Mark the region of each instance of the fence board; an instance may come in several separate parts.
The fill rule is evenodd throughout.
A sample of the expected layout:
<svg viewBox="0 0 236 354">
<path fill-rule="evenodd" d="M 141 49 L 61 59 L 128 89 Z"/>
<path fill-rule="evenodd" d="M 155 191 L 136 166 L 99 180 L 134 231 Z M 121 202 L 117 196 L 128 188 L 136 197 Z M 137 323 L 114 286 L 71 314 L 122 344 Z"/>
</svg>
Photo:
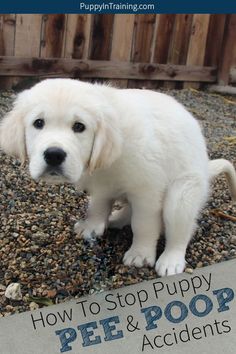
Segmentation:
<svg viewBox="0 0 236 354">
<path fill-rule="evenodd" d="M 38 14 L 34 14 L 33 16 L 28 14 L 24 15 L 20 14 L 17 14 L 16 19 L 15 47 L 15 56 L 20 57 L 28 56 L 31 57 L 35 56 L 39 56 L 40 50 L 40 45 L 41 23 L 42 15 Z"/>
<path fill-rule="evenodd" d="M 43 15 L 42 34 L 41 41 L 40 56 L 43 57 L 55 57 L 55 58 L 63 56 L 64 51 L 65 35 L 65 30 L 66 14 L 56 14 L 54 15 Z"/>
<path fill-rule="evenodd" d="M 64 57 L 79 59 L 88 59 L 89 53 L 89 45 L 91 29 L 91 15 L 85 15 L 69 14 L 68 17 L 66 29 L 65 50 Z"/>
<path fill-rule="evenodd" d="M 9 56 L 14 55 L 15 35 L 15 29 L 16 15 L 6 14 L 4 15 L 0 15 L 0 55 L 5 55 Z"/>
<path fill-rule="evenodd" d="M 179 64 L 183 65 L 186 64 L 187 54 L 188 54 L 189 40 L 191 33 L 191 28 L 193 16 L 192 14 L 175 14 L 175 20 L 173 29 L 173 33 L 170 41 L 168 54 L 167 63 L 172 64 Z M 165 82 L 164 87 L 171 89 L 181 86 L 177 83 L 171 82 Z M 172 33 L 168 33 L 169 37 Z M 171 28 L 170 27 L 169 32 L 170 32 Z M 168 42 L 168 37 L 167 40 Z"/>
<path fill-rule="evenodd" d="M 151 49 L 153 48 L 152 43 L 154 36 L 154 32 L 156 16 L 155 14 L 150 14 L 146 15 L 140 14 L 135 16 L 135 21 L 133 41 L 133 46 L 131 56 L 131 62 L 150 62 L 152 55 Z M 130 81 L 128 84 L 129 87 L 147 87 L 147 82 Z"/>
<path fill-rule="evenodd" d="M 110 58 L 111 52 L 112 38 L 114 21 L 115 15 L 111 14 L 103 14 L 99 15 L 93 15 L 92 28 L 92 32 L 90 40 L 89 59 L 98 60 L 109 60 Z M 103 77 L 100 79 L 91 80 L 102 83 L 105 81 Z"/>
<path fill-rule="evenodd" d="M 130 61 L 132 46 L 133 33 L 134 25 L 135 15 L 125 15 L 121 14 L 121 15 L 117 14 L 114 19 L 113 38 L 112 43 L 111 54 L 110 59 L 114 61 Z M 119 87 L 127 87 L 128 80 L 117 80 L 116 84 L 117 83 Z"/>
<path fill-rule="evenodd" d="M 5 55 L 10 56 L 14 55 L 15 37 L 15 33 L 16 15 L 10 14 L 4 14 L 0 15 L 0 55 Z M 2 78 L 0 84 L 0 88 L 11 88 L 14 81 L 14 79 L 5 77 L 6 78 Z"/>
<path fill-rule="evenodd" d="M 51 77 L 55 76 L 83 78 L 109 78 L 114 79 L 118 78 L 123 79 L 162 80 L 192 81 L 215 82 L 216 76 L 216 67 L 211 67 L 189 66 L 142 63 L 119 62 L 109 61 L 83 60 L 79 60 L 63 58 L 59 59 L 25 58 L 7 57 L 0 57 L 0 76 L 9 76 L 13 75 L 26 76 L 34 76 L 43 77 L 47 76 Z"/>
<path fill-rule="evenodd" d="M 30 14 L 17 14 L 16 17 L 15 41 L 14 55 L 17 57 L 22 57 L 29 56 L 27 57 L 39 56 L 40 50 L 40 43 L 41 27 L 42 15 L 40 14 L 28 15 Z M 12 85 L 16 88 L 20 88 L 22 82 L 26 81 L 19 77 L 15 77 Z"/>
<path fill-rule="evenodd" d="M 235 69 L 236 67 L 236 42 L 235 40 L 234 46 L 233 55 L 232 61 L 232 65 Z"/>
<path fill-rule="evenodd" d="M 225 24 L 226 20 L 226 15 L 219 15 L 215 14 L 217 15 L 211 15 L 210 17 L 209 28 L 207 38 L 206 50 L 205 55 L 205 59 L 204 61 L 205 65 L 218 65 L 219 63 L 220 58 L 222 49 L 222 45 L 224 33 Z"/>
<path fill-rule="evenodd" d="M 189 45 L 189 49 L 186 64 L 189 65 L 203 65 L 204 61 L 205 53 L 206 46 L 207 36 L 209 25 L 210 15 L 195 14 L 193 18 L 192 29 Z M 195 83 L 187 83 L 183 86 L 186 88 L 192 87 L 197 88 L 199 88 L 199 84 Z"/>
<path fill-rule="evenodd" d="M 220 64 L 218 77 L 218 81 L 220 85 L 228 85 L 229 81 L 230 72 L 230 68 L 233 63 L 233 57 L 235 45 L 236 31 L 236 14 L 227 15 L 226 29 L 225 30 L 224 36 L 224 40 L 221 59 Z"/>
<path fill-rule="evenodd" d="M 156 36 L 156 41 L 154 49 L 154 62 L 156 62 L 162 64 L 166 64 L 168 60 L 169 46 L 171 42 L 175 20 L 176 15 L 170 14 L 166 14 L 168 15 L 159 15 L 158 24 L 156 30 L 157 31 Z M 163 86 L 164 82 L 160 82 L 157 86 Z"/>
<path fill-rule="evenodd" d="M 112 38 L 113 29 L 114 15 L 112 14 L 103 14 L 101 15 L 94 15 L 93 20 L 93 26 L 91 40 L 90 52 L 89 57 L 90 59 L 99 60 L 107 60 L 110 58 Z"/>
</svg>

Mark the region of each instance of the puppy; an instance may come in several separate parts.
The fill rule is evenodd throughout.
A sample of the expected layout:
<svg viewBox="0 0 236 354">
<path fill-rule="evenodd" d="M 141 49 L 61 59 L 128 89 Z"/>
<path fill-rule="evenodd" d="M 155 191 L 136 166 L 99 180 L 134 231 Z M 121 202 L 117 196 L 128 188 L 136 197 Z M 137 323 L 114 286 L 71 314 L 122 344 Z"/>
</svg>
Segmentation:
<svg viewBox="0 0 236 354">
<path fill-rule="evenodd" d="M 52 183 L 72 183 L 89 192 L 91 199 L 87 219 L 76 223 L 75 230 L 86 238 L 102 235 L 107 226 L 122 228 L 125 224 L 131 224 L 133 235 L 133 244 L 123 257 L 124 264 L 140 267 L 145 265 L 154 266 L 159 276 L 170 275 L 182 272 L 185 266 L 185 252 L 194 230 L 195 221 L 208 196 L 210 180 L 222 172 L 226 174 L 233 199 L 236 200 L 236 174 L 233 166 L 229 161 L 222 159 L 209 161 L 203 136 L 196 120 L 182 105 L 167 95 L 146 90 L 126 89 L 122 90 L 106 86 L 81 82 L 69 79 L 49 79 L 18 95 L 13 109 L 2 121 L 0 131 L 0 146 L 6 153 L 18 157 L 23 161 L 28 157 L 30 174 L 35 181 L 42 179 Z M 156 245 L 163 226 L 166 239 L 165 250 L 156 262 Z M 111 214 L 112 206 L 116 200 L 126 200 L 122 209 Z"/>
</svg>

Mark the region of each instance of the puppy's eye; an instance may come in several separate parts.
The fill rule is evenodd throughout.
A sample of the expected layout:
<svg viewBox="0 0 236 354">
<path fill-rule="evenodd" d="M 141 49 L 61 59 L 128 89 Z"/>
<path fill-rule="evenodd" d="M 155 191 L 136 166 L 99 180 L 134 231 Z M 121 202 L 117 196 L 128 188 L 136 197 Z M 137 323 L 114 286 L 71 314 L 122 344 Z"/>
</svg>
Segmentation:
<svg viewBox="0 0 236 354">
<path fill-rule="evenodd" d="M 72 130 L 76 133 L 80 133 L 84 131 L 86 127 L 85 126 L 84 124 L 79 122 L 75 122 L 73 126 L 72 125 Z"/>
<path fill-rule="evenodd" d="M 44 127 L 45 123 L 43 119 L 36 119 L 33 124 L 33 126 L 37 129 L 42 129 Z"/>
</svg>

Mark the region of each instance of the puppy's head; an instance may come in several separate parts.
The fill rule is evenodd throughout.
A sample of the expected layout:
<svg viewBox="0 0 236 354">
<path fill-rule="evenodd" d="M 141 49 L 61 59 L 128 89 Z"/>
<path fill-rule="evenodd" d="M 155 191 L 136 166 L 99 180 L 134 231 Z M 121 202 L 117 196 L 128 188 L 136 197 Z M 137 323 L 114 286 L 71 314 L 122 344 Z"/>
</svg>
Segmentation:
<svg viewBox="0 0 236 354">
<path fill-rule="evenodd" d="M 101 86 L 84 83 L 68 79 L 53 79 L 43 81 L 32 88 L 20 94 L 16 100 L 12 111 L 5 116 L 0 127 L 0 146 L 6 153 L 19 158 L 23 161 L 28 157 L 29 161 L 29 170 L 33 180 L 43 179 L 49 182 L 66 182 L 77 183 L 83 172 L 87 171 L 91 174 L 98 168 L 108 168 L 120 155 L 122 141 L 117 116 L 109 101 L 104 93 L 108 88 L 104 90 Z"/>
</svg>

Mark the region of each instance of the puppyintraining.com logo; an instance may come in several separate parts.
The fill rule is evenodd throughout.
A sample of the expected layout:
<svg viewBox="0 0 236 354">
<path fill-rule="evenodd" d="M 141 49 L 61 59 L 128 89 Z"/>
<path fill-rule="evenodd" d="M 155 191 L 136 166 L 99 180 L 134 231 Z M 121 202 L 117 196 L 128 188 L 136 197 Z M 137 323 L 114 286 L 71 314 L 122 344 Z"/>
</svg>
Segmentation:
<svg viewBox="0 0 236 354">
<path fill-rule="evenodd" d="M 79 3 L 79 8 L 82 12 L 91 13 L 102 13 L 106 12 L 123 13 L 129 12 L 128 13 L 148 12 L 152 12 L 155 10 L 156 4 L 152 3 L 147 3 L 147 1 L 143 0 L 143 2 L 136 3 L 134 2 L 130 3 L 126 2 L 115 2 L 107 0 L 108 1 L 87 2 L 83 1 Z"/>
</svg>

